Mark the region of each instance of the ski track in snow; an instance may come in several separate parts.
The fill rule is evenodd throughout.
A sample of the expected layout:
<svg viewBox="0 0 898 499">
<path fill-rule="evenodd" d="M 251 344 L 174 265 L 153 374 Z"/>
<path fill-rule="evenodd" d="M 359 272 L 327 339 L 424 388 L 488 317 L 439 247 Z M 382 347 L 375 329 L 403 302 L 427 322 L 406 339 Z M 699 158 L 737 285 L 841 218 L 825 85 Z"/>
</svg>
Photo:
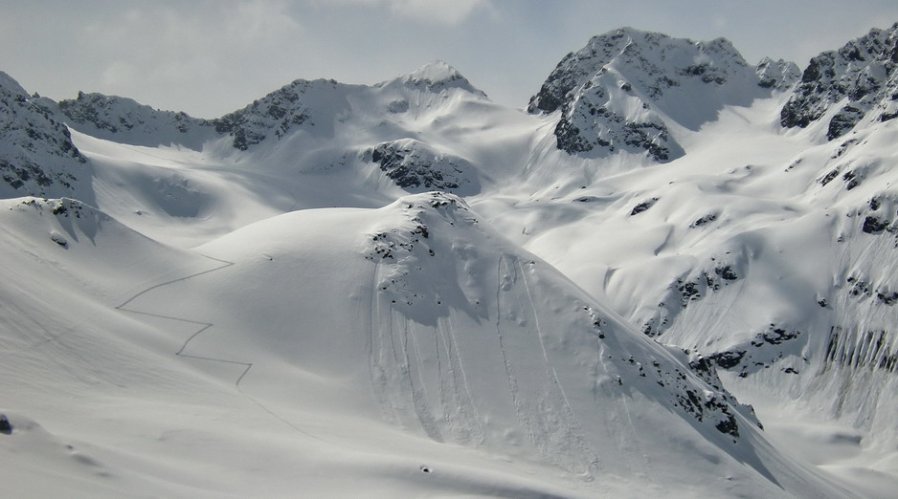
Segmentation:
<svg viewBox="0 0 898 499">
<path fill-rule="evenodd" d="M 558 378 L 557 371 L 550 361 L 543 337 L 543 333 L 540 323 L 525 269 L 519 259 L 515 258 L 511 264 L 521 271 L 515 271 L 515 276 L 520 275 L 527 295 L 527 302 L 537 335 L 547 374 L 551 376 L 551 382 L 556 392 L 561 398 L 562 407 L 560 413 L 553 416 L 564 422 L 563 436 L 565 445 L 572 451 L 576 449 L 580 462 L 585 462 L 586 469 L 581 473 L 588 482 L 594 479 L 594 474 L 599 470 L 599 457 L 593 453 L 581 428 L 577 421 L 575 413 L 566 393 Z"/>
<path fill-rule="evenodd" d="M 179 357 L 205 361 L 223 363 L 245 367 L 234 383 L 235 387 L 246 399 L 271 416 L 297 432 L 320 441 L 321 438 L 306 431 L 291 422 L 254 397 L 244 391 L 241 387 L 241 383 L 253 367 L 254 363 L 228 359 L 184 353 L 190 343 L 196 338 L 213 327 L 216 323 L 199 321 L 139 310 L 127 306 L 140 297 L 148 293 L 173 284 L 225 269 L 236 264 L 233 262 L 216 258 L 206 255 L 200 255 L 223 265 L 153 285 L 136 293 L 114 308 L 120 311 L 200 326 L 200 328 L 184 341 L 181 346 L 174 354 Z"/>
<path fill-rule="evenodd" d="M 525 424 L 528 430 L 530 440 L 535 442 L 535 440 L 529 420 L 523 412 L 523 408 L 519 399 L 518 387 L 504 342 L 501 326 L 502 311 L 501 306 L 501 293 L 503 286 L 503 277 L 502 270 L 504 258 L 500 256 L 498 262 L 497 267 L 496 316 L 496 329 L 499 348 L 502 356 L 510 393 L 517 418 Z"/>
<path fill-rule="evenodd" d="M 468 381 L 468 377 L 458 352 L 458 343 L 455 337 L 451 319 L 447 316 L 445 324 L 439 321 L 437 327 L 439 338 L 443 338 L 448 364 L 449 379 L 459 415 L 465 422 L 461 429 L 465 432 L 465 438 L 480 442 L 484 441 L 484 430 L 480 423 L 483 419 L 474 401 Z M 460 383 L 462 391 L 458 391 Z"/>
<path fill-rule="evenodd" d="M 516 257 L 500 256 L 497 263 L 496 330 L 498 344 L 503 360 L 508 385 L 517 420 L 527 429 L 529 440 L 547 459 L 566 471 L 576 474 L 586 481 L 593 481 L 599 469 L 599 459 L 591 449 L 582 431 L 545 348 L 543 336 L 523 266 Z M 531 383 L 547 383 L 546 392 L 530 402 L 520 392 L 518 371 L 512 358 L 514 351 L 502 329 L 502 293 L 512 291 L 517 283 L 522 283 L 526 295 L 522 297 L 530 319 L 534 326 L 536 337 L 534 341 L 539 344 L 544 379 L 530 379 Z M 528 341 L 525 336 L 511 341 Z M 528 359 L 521 360 L 526 365 Z M 521 372 L 526 377 L 531 374 Z"/>
</svg>

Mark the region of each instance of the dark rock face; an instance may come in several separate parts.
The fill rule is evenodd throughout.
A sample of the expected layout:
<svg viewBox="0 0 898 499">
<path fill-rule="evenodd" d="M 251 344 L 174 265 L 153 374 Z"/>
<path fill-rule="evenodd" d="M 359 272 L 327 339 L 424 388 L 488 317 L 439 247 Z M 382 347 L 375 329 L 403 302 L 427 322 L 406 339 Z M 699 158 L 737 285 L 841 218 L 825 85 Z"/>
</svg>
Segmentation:
<svg viewBox="0 0 898 499">
<path fill-rule="evenodd" d="M 658 304 L 656 312 L 642 323 L 642 333 L 650 337 L 657 337 L 664 334 L 671 326 L 682 312 L 693 304 L 699 302 L 744 278 L 746 261 L 744 255 L 711 258 L 710 262 L 688 273 L 683 274 L 668 285 L 668 291 Z"/>
<path fill-rule="evenodd" d="M 555 130 L 558 148 L 570 154 L 599 157 L 620 152 L 643 154 L 657 162 L 670 161 L 685 154 L 681 146 L 671 137 L 667 120 L 672 120 L 687 128 L 696 129 L 703 123 L 712 119 L 724 104 L 748 104 L 752 90 L 745 92 L 746 102 L 730 102 L 733 86 L 745 86 L 760 90 L 757 76 L 728 41 L 721 39 L 705 42 L 671 38 L 665 35 L 624 28 L 591 39 L 586 47 L 575 53 L 570 53 L 557 65 L 528 106 L 530 113 L 562 112 Z"/>
<path fill-rule="evenodd" d="M 776 61 L 766 57 L 764 57 L 755 68 L 759 79 L 758 84 L 760 87 L 778 90 L 786 90 L 800 80 L 802 74 L 800 69 L 795 63 L 780 59 Z"/>
<path fill-rule="evenodd" d="M 833 180 L 838 176 L 839 172 L 838 170 L 833 170 L 829 172 L 823 177 L 820 180 L 821 185 L 825 186 L 826 185 Z"/>
<path fill-rule="evenodd" d="M 80 185 L 90 174 L 84 157 L 71 140 L 71 136 L 55 103 L 48 99 L 30 96 L 14 80 L 0 71 L 0 197 L 34 196 L 53 197 L 71 196 L 81 187 L 86 189 L 87 185 Z"/>
<path fill-rule="evenodd" d="M 862 229 L 864 233 L 873 234 L 877 234 L 882 232 L 888 227 L 888 223 L 880 220 L 874 216 L 867 216 L 864 221 Z"/>
<path fill-rule="evenodd" d="M 684 405 L 691 407 L 695 413 L 701 416 L 704 412 L 715 412 L 714 425 L 719 432 L 738 438 L 740 434 L 738 424 L 733 409 L 737 409 L 740 413 L 759 428 L 763 428 L 762 424 L 757 420 L 753 408 L 749 405 L 740 404 L 731 394 L 722 388 L 723 385 L 718 375 L 716 359 L 707 357 L 697 356 L 690 358 L 688 365 L 691 370 L 720 394 L 719 396 L 705 397 L 690 390 L 686 392 L 688 398 L 681 401 Z"/>
<path fill-rule="evenodd" d="M 718 368 L 737 372 L 739 377 L 746 377 L 750 374 L 769 368 L 781 361 L 788 355 L 794 355 L 801 345 L 799 340 L 803 338 L 802 332 L 797 330 L 789 330 L 771 323 L 767 330 L 755 334 L 753 338 L 740 344 L 735 345 L 725 350 L 699 357 L 691 362 L 692 369 L 714 369 Z M 795 368 L 790 367 L 782 369 L 789 374 L 798 374 Z"/>
<path fill-rule="evenodd" d="M 831 330 L 827 346 L 823 370 L 838 368 L 853 370 L 863 369 L 873 371 L 878 370 L 893 373 L 898 369 L 898 354 L 891 342 L 889 332 L 881 330 L 865 331 L 834 326 Z"/>
<path fill-rule="evenodd" d="M 382 172 L 399 186 L 409 192 L 422 192 L 435 190 L 467 194 L 479 192 L 479 185 L 472 165 L 462 158 L 436 152 L 421 142 L 411 139 L 381 143 L 365 153 L 364 158 L 378 164 Z"/>
<path fill-rule="evenodd" d="M 725 280 L 730 281 L 738 280 L 739 276 L 735 272 L 730 265 L 725 265 L 714 268 L 715 274 Z"/>
<path fill-rule="evenodd" d="M 630 212 L 630 216 L 633 216 L 648 210 L 648 209 L 652 208 L 659 199 L 657 196 L 642 202 L 636 205 Z"/>
<path fill-rule="evenodd" d="M 244 151 L 270 137 L 281 138 L 291 131 L 304 124 L 315 126 L 310 120 L 309 112 L 303 101 L 304 94 L 320 86 L 334 90 L 340 85 L 332 80 L 328 81 L 320 80 L 313 81 L 298 80 L 256 101 L 242 109 L 228 114 L 210 122 L 218 134 L 227 134 L 233 138 L 232 147 Z"/>
<path fill-rule="evenodd" d="M 827 127 L 827 139 L 832 140 L 843 135 L 852 129 L 862 120 L 868 117 L 873 120 L 886 121 L 898 115 L 898 28 L 896 24 L 886 30 L 874 29 L 865 36 L 852 41 L 836 51 L 825 52 L 812 59 L 803 73 L 794 95 L 781 110 L 780 119 L 782 126 L 789 128 L 799 127 L 803 128 L 827 115 L 835 104 L 845 99 L 849 102 L 833 114 Z"/>
<path fill-rule="evenodd" d="M 131 99 L 100 94 L 79 92 L 76 99 L 59 101 L 59 108 L 66 118 L 69 125 L 78 130 L 93 136 L 138 145 L 155 146 L 176 143 L 196 148 L 200 147 L 203 140 L 213 136 L 212 125 L 207 121 L 191 117 L 185 113 L 158 110 L 138 103 Z"/>
<path fill-rule="evenodd" d="M 702 227 L 703 226 L 711 223 L 717 220 L 718 216 L 715 212 L 701 217 L 693 222 L 689 227 L 692 228 Z"/>
<path fill-rule="evenodd" d="M 638 377 L 652 380 L 658 385 L 671 391 L 671 403 L 699 423 L 708 423 L 720 432 L 737 439 L 740 435 L 734 408 L 740 412 L 749 420 L 759 425 L 750 406 L 742 406 L 729 392 L 724 389 L 715 369 L 711 364 L 705 363 L 698 367 L 692 362 L 689 366 L 712 390 L 697 390 L 687 382 L 687 374 L 678 368 L 668 369 L 658 361 L 653 361 L 649 364 L 640 361 L 631 356 L 623 359 Z"/>
</svg>

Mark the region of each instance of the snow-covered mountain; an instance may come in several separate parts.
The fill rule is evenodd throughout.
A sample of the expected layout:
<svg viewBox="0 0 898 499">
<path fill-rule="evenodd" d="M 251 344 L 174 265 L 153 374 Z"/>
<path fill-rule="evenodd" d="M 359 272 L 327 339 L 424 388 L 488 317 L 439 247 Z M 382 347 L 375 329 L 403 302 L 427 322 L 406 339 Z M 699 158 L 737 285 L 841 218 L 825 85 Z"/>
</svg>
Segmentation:
<svg viewBox="0 0 898 499">
<path fill-rule="evenodd" d="M 553 112 L 560 109 L 561 116 L 555 129 L 559 150 L 601 158 L 619 151 L 646 155 L 656 161 L 668 161 L 684 155 L 682 147 L 671 135 L 670 126 L 679 126 L 694 130 L 714 119 L 724 105 L 748 105 L 753 98 L 763 95 L 761 81 L 729 41 L 722 39 L 704 42 L 673 38 L 660 34 L 624 28 L 591 39 L 585 47 L 566 56 L 551 73 L 528 107 L 531 112 Z"/>
<path fill-rule="evenodd" d="M 897 408 L 898 325 L 896 142 L 898 120 L 891 120 L 896 26 L 815 57 L 806 68 L 766 58 L 753 67 L 725 39 L 698 42 L 625 28 L 598 36 L 560 62 L 524 110 L 496 105 L 453 67 L 439 61 L 374 86 L 299 79 L 231 113 L 211 121 L 151 108 L 126 98 L 85 93 L 58 103 L 29 94 L 0 72 L 0 253 L 7 271 L 0 293 L 0 393 L 13 430 L 0 436 L 0 476 L 15 496 L 354 496 L 461 495 L 517 497 L 675 496 L 846 497 L 888 495 L 898 483 L 898 435 L 892 416 Z"/>
<path fill-rule="evenodd" d="M 177 144 L 198 148 L 207 140 L 211 138 L 209 131 L 210 125 L 203 120 L 193 118 L 182 112 L 161 111 L 138 103 L 131 99 L 93 93 L 87 94 L 80 91 L 75 99 L 59 101 L 58 107 L 69 126 L 95 137 L 130 144 L 150 146 Z"/>
<path fill-rule="evenodd" d="M 887 121 L 898 117 L 898 46 L 898 22 L 886 30 L 874 29 L 865 36 L 850 42 L 838 50 L 826 52 L 812 59 L 802 75 L 801 81 L 794 95 L 782 109 L 781 122 L 784 127 L 807 127 L 816 121 L 824 121 L 826 125 L 826 139 L 832 140 L 844 135 L 861 122 L 868 124 Z"/>
<path fill-rule="evenodd" d="M 800 79 L 802 74 L 798 65 L 793 62 L 780 59 L 775 61 L 768 57 L 764 57 L 756 66 L 756 72 L 760 81 L 759 85 L 766 88 L 772 88 L 778 90 L 785 90 L 792 86 Z"/>
<path fill-rule="evenodd" d="M 0 197 L 39 195 L 56 197 L 74 195 L 92 201 L 89 189 L 90 170 L 84 157 L 72 142 L 69 131 L 54 102 L 36 96 L 32 97 L 14 80 L 7 73 L 0 72 L 0 179 Z"/>
</svg>

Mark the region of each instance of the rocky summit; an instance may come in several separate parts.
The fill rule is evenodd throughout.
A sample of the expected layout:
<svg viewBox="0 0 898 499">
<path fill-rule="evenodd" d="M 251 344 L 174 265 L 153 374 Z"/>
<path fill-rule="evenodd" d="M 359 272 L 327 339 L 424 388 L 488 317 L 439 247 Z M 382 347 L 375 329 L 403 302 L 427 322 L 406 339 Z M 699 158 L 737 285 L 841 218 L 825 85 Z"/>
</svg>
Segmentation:
<svg viewBox="0 0 898 499">
<path fill-rule="evenodd" d="M 833 140 L 846 134 L 861 122 L 887 121 L 898 117 L 898 36 L 898 22 L 887 29 L 873 29 L 865 36 L 849 42 L 838 50 L 825 52 L 812 59 L 802 74 L 800 82 L 793 95 L 782 109 L 780 119 L 782 126 L 790 128 L 798 127 L 804 128 L 820 120 L 826 125 L 826 139 Z"/>
</svg>

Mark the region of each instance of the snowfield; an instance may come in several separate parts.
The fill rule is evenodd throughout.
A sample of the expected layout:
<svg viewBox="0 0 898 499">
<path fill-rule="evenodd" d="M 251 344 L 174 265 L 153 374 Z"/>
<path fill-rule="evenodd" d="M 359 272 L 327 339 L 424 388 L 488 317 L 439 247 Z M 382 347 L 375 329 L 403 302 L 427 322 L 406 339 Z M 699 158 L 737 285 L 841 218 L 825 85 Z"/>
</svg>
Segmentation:
<svg viewBox="0 0 898 499">
<path fill-rule="evenodd" d="M 30 96 L 10 77 L 0 72 L 0 253 L 5 274 L 0 291 L 0 412 L 9 418 L 13 431 L 0 435 L 0 488 L 11 497 L 637 497 L 888 497 L 898 490 L 898 385 L 898 258 L 897 123 L 889 118 L 898 88 L 898 26 L 818 57 L 803 73 L 782 60 L 750 67 L 727 41 L 695 42 L 627 28 L 593 38 L 583 50 L 564 58 L 525 110 L 498 106 L 447 63 L 438 62 L 374 86 L 300 79 L 216 121 L 156 110 L 127 99 L 87 93 L 60 103 Z M 844 73 L 855 87 L 833 84 Z"/>
</svg>

